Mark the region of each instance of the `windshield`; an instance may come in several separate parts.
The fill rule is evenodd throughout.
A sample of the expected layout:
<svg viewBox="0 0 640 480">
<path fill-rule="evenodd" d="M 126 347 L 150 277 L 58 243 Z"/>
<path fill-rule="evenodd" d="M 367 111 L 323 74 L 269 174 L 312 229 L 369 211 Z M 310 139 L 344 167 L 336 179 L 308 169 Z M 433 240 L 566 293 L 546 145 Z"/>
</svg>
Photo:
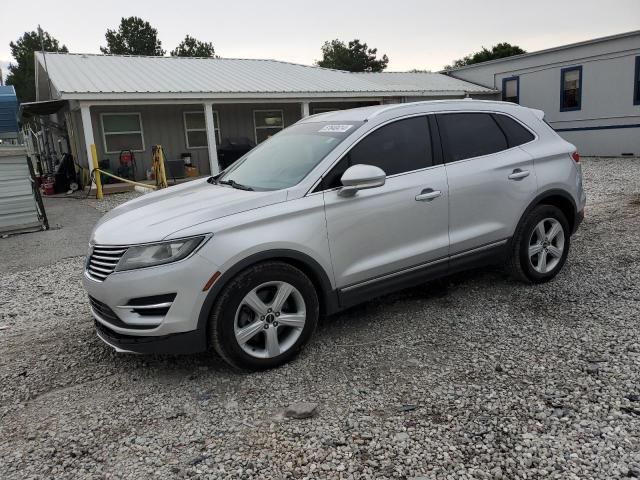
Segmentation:
<svg viewBox="0 0 640 480">
<path fill-rule="evenodd" d="M 314 122 L 297 124 L 287 128 L 249 152 L 242 158 L 232 165 L 230 169 L 217 179 L 219 183 L 235 185 L 255 190 L 275 190 L 289 188 L 299 183 L 330 152 L 348 136 L 356 130 L 364 122 Z"/>
</svg>

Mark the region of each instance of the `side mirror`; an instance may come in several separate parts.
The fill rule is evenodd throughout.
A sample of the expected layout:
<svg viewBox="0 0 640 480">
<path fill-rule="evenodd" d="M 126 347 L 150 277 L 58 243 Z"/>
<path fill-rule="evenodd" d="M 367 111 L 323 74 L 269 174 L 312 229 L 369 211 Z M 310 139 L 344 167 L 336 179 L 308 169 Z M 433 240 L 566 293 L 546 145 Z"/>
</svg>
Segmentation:
<svg viewBox="0 0 640 480">
<path fill-rule="evenodd" d="M 379 187 L 384 185 L 386 180 L 386 175 L 384 171 L 378 167 L 370 165 L 358 164 L 350 167 L 345 171 L 341 178 L 343 186 L 339 191 L 339 196 L 353 196 L 359 190 L 374 188 Z"/>
</svg>

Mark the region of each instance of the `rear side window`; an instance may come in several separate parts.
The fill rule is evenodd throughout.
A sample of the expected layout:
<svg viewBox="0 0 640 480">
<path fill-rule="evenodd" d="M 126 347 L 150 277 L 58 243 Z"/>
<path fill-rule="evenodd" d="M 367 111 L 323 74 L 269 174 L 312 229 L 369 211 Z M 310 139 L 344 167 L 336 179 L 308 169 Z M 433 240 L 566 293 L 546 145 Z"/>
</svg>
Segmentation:
<svg viewBox="0 0 640 480">
<path fill-rule="evenodd" d="M 492 116 L 488 113 L 453 113 L 449 114 L 438 114 L 437 119 L 446 162 L 452 162 L 499 152 L 509 148 L 505 135 Z"/>
<path fill-rule="evenodd" d="M 511 118 L 504 115 L 494 114 L 493 116 L 506 136 L 509 148 L 510 148 L 527 143 L 531 141 L 535 138 L 534 135 L 520 124 Z"/>
<path fill-rule="evenodd" d="M 382 127 L 372 132 L 352 148 L 341 160 L 323 179 L 316 192 L 341 186 L 340 178 L 347 168 L 353 165 L 360 164 L 374 165 L 382 169 L 388 176 L 429 167 L 433 164 L 431 141 L 427 117 L 423 116 L 400 120 Z"/>
</svg>

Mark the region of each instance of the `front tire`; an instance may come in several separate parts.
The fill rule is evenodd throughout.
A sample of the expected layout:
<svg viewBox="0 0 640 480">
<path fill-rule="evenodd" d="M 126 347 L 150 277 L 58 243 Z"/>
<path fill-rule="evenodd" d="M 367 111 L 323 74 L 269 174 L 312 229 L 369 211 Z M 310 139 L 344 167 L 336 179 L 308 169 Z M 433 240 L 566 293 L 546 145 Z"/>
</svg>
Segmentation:
<svg viewBox="0 0 640 480">
<path fill-rule="evenodd" d="M 222 291 L 212 310 L 209 323 L 210 342 L 218 354 L 233 367 L 243 370 L 263 370 L 276 367 L 291 360 L 311 337 L 317 325 L 319 316 L 319 305 L 317 293 L 313 284 L 303 272 L 287 263 L 279 262 L 265 262 L 248 268 L 237 275 Z"/>
<path fill-rule="evenodd" d="M 568 221 L 560 209 L 551 205 L 538 205 L 523 218 L 513 238 L 511 255 L 508 267 L 513 277 L 527 283 L 543 283 L 549 281 L 557 275 L 565 264 L 568 255 L 570 244 L 570 231 Z"/>
</svg>

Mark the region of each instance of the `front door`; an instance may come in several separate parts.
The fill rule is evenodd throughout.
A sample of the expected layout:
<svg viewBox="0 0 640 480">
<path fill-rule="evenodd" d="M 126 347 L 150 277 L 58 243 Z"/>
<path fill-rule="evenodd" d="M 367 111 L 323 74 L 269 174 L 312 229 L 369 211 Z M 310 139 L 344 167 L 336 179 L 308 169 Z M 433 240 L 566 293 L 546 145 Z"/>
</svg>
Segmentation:
<svg viewBox="0 0 640 480">
<path fill-rule="evenodd" d="M 351 149 L 324 179 L 324 199 L 329 243 L 336 285 L 340 289 L 357 289 L 361 285 L 384 281 L 433 262 L 446 269 L 449 242 L 448 235 L 448 187 L 444 165 L 433 165 L 431 138 L 426 115 L 397 120 L 373 131 Z M 357 164 L 378 165 L 387 175 L 385 186 L 359 191 L 352 197 L 339 196 L 339 179 L 348 167 Z"/>
</svg>

